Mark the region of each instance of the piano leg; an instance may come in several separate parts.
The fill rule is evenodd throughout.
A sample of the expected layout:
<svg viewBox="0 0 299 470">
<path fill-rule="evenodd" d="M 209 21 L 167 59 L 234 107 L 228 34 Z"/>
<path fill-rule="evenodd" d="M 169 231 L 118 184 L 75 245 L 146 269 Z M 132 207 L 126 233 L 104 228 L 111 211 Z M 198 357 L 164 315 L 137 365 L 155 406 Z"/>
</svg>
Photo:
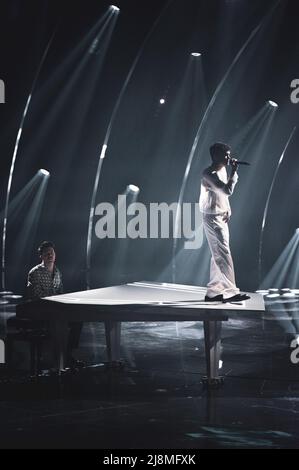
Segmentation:
<svg viewBox="0 0 299 470">
<path fill-rule="evenodd" d="M 53 344 L 55 365 L 58 371 L 65 369 L 66 365 L 66 359 L 68 336 L 68 321 L 59 320 L 57 321 L 50 321 L 50 330 Z"/>
<path fill-rule="evenodd" d="M 204 380 L 204 383 L 209 386 L 218 386 L 223 384 L 223 378 L 219 374 L 219 367 L 221 356 L 221 337 L 222 321 L 204 321 L 205 348 L 206 358 L 207 372 L 207 376 Z"/>
<path fill-rule="evenodd" d="M 120 361 L 120 353 L 121 331 L 121 322 L 110 321 L 106 321 L 105 324 L 106 341 L 108 361 L 111 362 L 116 362 Z"/>
</svg>

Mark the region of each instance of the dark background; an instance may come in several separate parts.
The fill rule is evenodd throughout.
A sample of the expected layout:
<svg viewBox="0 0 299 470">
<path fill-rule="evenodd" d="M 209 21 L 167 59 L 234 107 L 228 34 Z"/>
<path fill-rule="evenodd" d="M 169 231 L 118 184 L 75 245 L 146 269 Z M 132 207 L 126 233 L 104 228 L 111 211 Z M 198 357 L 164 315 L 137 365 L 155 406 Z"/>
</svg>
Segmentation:
<svg viewBox="0 0 299 470">
<path fill-rule="evenodd" d="M 151 30 L 121 103 L 114 123 L 101 178 L 97 202 L 114 202 L 130 182 L 141 187 L 139 202 L 177 202 L 189 154 L 206 106 L 236 56 L 256 27 L 262 23 L 261 28 L 243 53 L 219 94 L 200 139 L 187 184 L 185 201 L 197 202 L 200 188 L 200 173 L 209 163 L 208 146 L 215 141 L 222 140 L 231 143 L 242 128 L 271 99 L 280 104 L 266 139 L 262 146 L 263 129 L 253 129 L 237 150 L 240 156 L 250 137 L 246 156 L 252 163 L 251 168 L 240 168 L 240 182 L 232 199 L 234 217 L 231 223 L 231 242 L 239 285 L 243 289 L 252 290 L 258 287 L 258 247 L 263 211 L 274 172 L 291 131 L 298 123 L 299 107 L 290 102 L 290 82 L 299 77 L 298 62 L 299 49 L 298 4 L 296 0 L 269 1 L 249 0 L 176 0 L 170 1 L 120 0 L 116 4 L 121 10 L 106 53 L 91 56 L 80 72 L 77 66 L 89 49 L 77 47 L 111 4 L 105 1 L 45 1 L 1 1 L 0 77 L 6 83 L 6 105 L 0 105 L 0 138 L 1 160 L 0 191 L 1 211 L 4 205 L 8 177 L 16 137 L 28 95 L 44 50 L 56 26 L 57 32 L 40 75 L 25 123 L 13 180 L 12 200 L 40 168 L 47 168 L 51 174 L 37 229 L 31 232 L 25 247 L 21 244 L 23 230 L 34 218 L 30 199 L 22 205 L 8 225 L 7 268 L 7 289 L 23 290 L 27 270 L 38 262 L 35 250 L 41 240 L 52 239 L 57 247 L 58 263 L 63 272 L 66 291 L 85 289 L 86 240 L 91 196 L 100 151 L 116 100 L 141 46 Z M 171 280 L 172 240 L 100 241 L 93 239 L 92 287 L 135 280 Z M 264 238 L 263 273 L 267 273 L 299 225 L 298 145 L 299 136 L 297 132 L 284 158 L 272 195 Z M 176 281 L 199 285 L 207 280 L 208 252 L 206 245 L 196 252 L 181 252 L 177 262 Z M 202 53 L 202 75 L 189 56 L 194 50 Z M 158 103 L 161 97 L 167 98 L 164 107 Z"/>
</svg>

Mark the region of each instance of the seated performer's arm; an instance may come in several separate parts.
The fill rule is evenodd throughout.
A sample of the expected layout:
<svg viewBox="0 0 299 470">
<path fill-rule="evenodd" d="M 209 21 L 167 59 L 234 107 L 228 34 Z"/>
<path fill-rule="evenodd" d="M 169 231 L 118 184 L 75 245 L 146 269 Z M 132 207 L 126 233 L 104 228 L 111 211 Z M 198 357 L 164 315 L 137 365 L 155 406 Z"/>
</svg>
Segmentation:
<svg viewBox="0 0 299 470">
<path fill-rule="evenodd" d="M 55 295 L 59 295 L 64 294 L 64 289 L 63 285 L 62 276 L 59 270 L 58 271 L 60 280 L 59 285 L 56 292 L 55 291 Z"/>
<path fill-rule="evenodd" d="M 26 296 L 28 300 L 38 300 L 38 299 L 43 297 L 44 295 L 44 290 L 41 281 L 40 276 L 37 270 L 31 270 L 28 275 Z"/>
</svg>

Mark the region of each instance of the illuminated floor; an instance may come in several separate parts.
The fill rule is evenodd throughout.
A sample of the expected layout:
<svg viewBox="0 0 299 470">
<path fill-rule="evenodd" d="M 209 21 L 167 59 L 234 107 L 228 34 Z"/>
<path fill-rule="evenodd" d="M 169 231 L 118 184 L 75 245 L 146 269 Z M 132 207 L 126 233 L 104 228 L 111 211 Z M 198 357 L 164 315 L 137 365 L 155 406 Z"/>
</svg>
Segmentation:
<svg viewBox="0 0 299 470">
<path fill-rule="evenodd" d="M 266 314 L 267 320 L 263 322 L 258 315 L 251 314 L 238 321 L 231 321 L 224 325 L 223 342 L 223 373 L 226 377 L 223 389 L 209 393 L 201 386 L 201 379 L 205 371 L 201 325 L 193 322 L 179 324 L 171 323 L 132 323 L 124 326 L 123 343 L 123 356 L 127 366 L 122 370 L 107 370 L 104 366 L 90 367 L 76 374 L 64 376 L 60 385 L 56 378 L 43 377 L 37 383 L 24 380 L 24 372 L 15 372 L 14 377 L 5 383 L 6 371 L 2 371 L 0 411 L 1 415 L 0 432 L 0 447 L 59 448 L 247 448 L 299 448 L 299 365 L 291 364 L 290 333 L 297 321 L 297 302 L 293 301 L 291 321 L 284 304 L 283 314 L 279 304 L 270 306 L 272 313 Z M 76 355 L 91 364 L 105 361 L 104 332 L 102 326 L 85 325 L 79 350 Z"/>
</svg>

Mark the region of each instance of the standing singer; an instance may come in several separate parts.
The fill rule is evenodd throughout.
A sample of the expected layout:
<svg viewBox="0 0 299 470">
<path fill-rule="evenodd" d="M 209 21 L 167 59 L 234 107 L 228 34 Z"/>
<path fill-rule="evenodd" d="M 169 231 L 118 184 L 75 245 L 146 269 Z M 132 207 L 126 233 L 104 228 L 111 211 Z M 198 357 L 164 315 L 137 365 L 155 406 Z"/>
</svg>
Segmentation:
<svg viewBox="0 0 299 470">
<path fill-rule="evenodd" d="M 200 205 L 200 210 L 203 214 L 203 225 L 211 253 L 210 281 L 207 287 L 206 302 L 237 302 L 244 301 L 251 298 L 245 294 L 241 294 L 236 285 L 233 261 L 230 249 L 229 238 L 229 229 L 228 225 L 231 215 L 231 210 L 229 198 L 233 193 L 238 180 L 238 176 L 237 172 L 238 164 L 237 160 L 231 158 L 231 150 L 229 146 L 223 143 L 217 142 L 210 149 L 212 164 L 203 172 L 201 184 Z M 231 170 L 228 177 L 226 166 L 231 165 Z"/>
</svg>

